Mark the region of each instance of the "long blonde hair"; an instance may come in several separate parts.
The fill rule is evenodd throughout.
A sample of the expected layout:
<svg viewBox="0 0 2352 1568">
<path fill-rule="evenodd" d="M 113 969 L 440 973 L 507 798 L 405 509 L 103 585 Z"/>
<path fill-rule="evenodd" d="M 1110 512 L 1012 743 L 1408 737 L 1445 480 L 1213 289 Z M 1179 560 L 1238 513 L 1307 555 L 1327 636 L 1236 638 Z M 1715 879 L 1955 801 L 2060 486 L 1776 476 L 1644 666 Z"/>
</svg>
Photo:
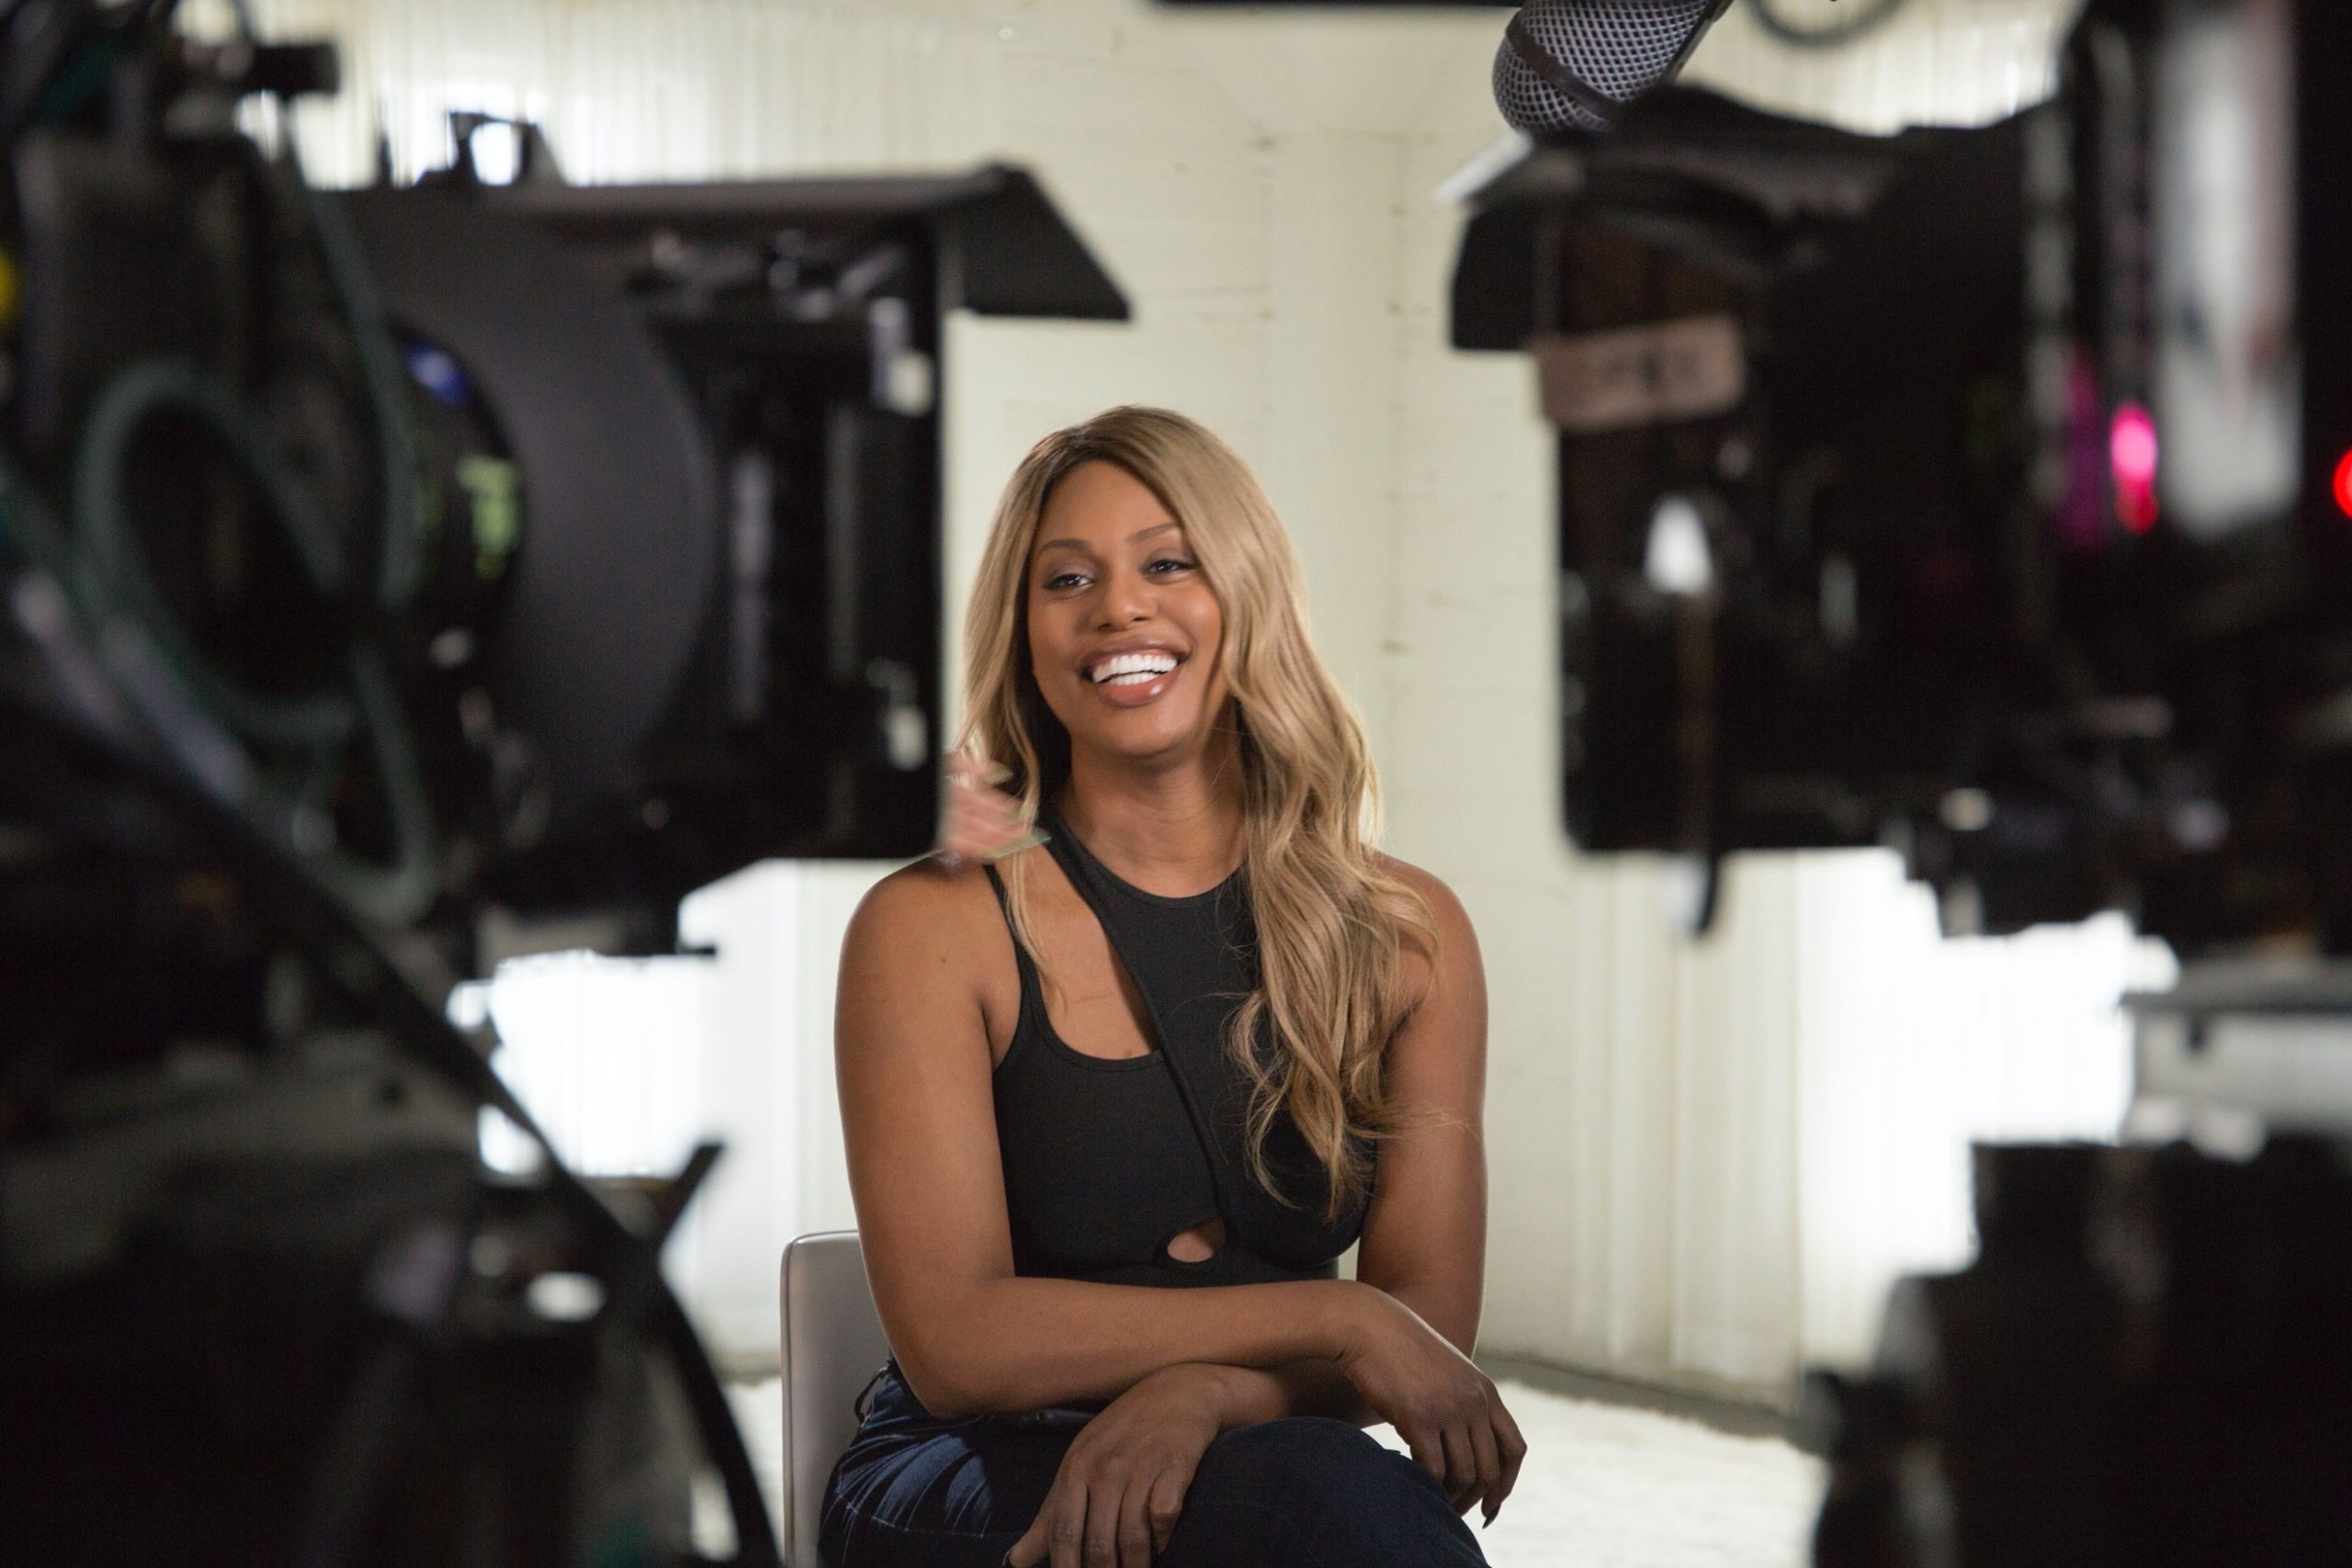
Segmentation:
<svg viewBox="0 0 2352 1568">
<path fill-rule="evenodd" d="M 1309 638 L 1296 557 L 1272 503 L 1240 457 L 1205 427 L 1164 409 L 1120 406 L 1042 439 L 1013 473 L 998 507 L 973 591 L 967 626 L 966 723 L 959 748 L 1010 768 L 1009 788 L 1033 815 L 1069 778 L 1069 738 L 1045 701 L 1031 667 L 1025 615 L 1028 561 L 1048 498 L 1057 481 L 1086 462 L 1110 462 L 1147 487 L 1179 524 L 1223 611 L 1222 670 L 1233 700 L 1242 772 L 1246 880 L 1257 932 L 1259 984 L 1234 1012 L 1227 1044 L 1252 1085 L 1248 1138 L 1252 1177 L 1284 1201 L 1264 1155 L 1266 1139 L 1285 1111 L 1327 1178 L 1326 1218 L 1335 1218 L 1370 1187 L 1374 1145 L 1407 1121 L 1384 1091 L 1384 1051 L 1410 1010 L 1404 954 L 1408 941 L 1435 945 L 1435 926 L 1425 899 L 1377 860 L 1369 838 L 1377 784 L 1362 728 Z M 1019 861 L 1005 867 L 1016 933 L 1035 955 Z"/>
</svg>

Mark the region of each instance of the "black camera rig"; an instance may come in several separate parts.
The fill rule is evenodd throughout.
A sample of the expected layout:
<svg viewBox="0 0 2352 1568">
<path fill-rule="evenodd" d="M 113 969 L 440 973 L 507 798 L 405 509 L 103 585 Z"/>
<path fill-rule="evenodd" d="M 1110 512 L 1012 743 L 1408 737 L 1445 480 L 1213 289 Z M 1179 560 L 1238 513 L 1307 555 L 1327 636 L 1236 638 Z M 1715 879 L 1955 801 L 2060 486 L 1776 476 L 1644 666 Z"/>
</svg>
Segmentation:
<svg viewBox="0 0 2352 1568">
<path fill-rule="evenodd" d="M 189 37 L 172 0 L 0 0 L 0 1400 L 17 1434 L 0 1517 L 10 1561 L 193 1563 L 775 1562 L 775 1541 L 711 1367 L 658 1271 L 660 1244 L 718 1151 L 703 1150 L 673 1183 L 588 1187 L 548 1155 L 524 1179 L 486 1172 L 476 1138 L 484 1108 L 533 1125 L 444 1010 L 450 986 L 549 925 L 617 951 L 662 951 L 682 894 L 763 856 L 918 854 L 934 833 L 939 734 L 941 317 L 951 310 L 1123 320 L 1121 295 L 1025 174 L 585 189 L 562 186 L 536 139 L 516 185 L 486 186 L 468 155 L 415 188 L 325 192 L 239 127 L 241 103 L 334 89 L 333 49 Z"/>
<path fill-rule="evenodd" d="M 2335 280 L 2352 268 L 2351 113 L 2324 80 L 2350 38 L 2338 7 L 2151 3 L 2093 6 L 2067 48 L 2059 98 L 1993 128 L 1862 137 L 1679 91 L 1637 105 L 1608 142 L 1540 149 L 1479 193 L 1453 285 L 1456 344 L 1533 352 L 1558 435 L 1566 812 L 1585 848 L 1718 857 L 1740 850 L 1893 843 L 1941 894 L 1953 928 L 2001 932 L 2120 907 L 2187 954 L 2290 936 L 2328 953 L 2352 948 L 2351 750 L 2338 712 L 2352 686 L 2352 510 L 2341 470 L 2352 450 L 2352 316 Z M 1702 581 L 1659 578 L 1693 548 Z"/>
<path fill-rule="evenodd" d="M 2332 74 L 2352 53 L 2352 9 L 2325 0 L 2092 0 L 2066 44 L 2056 98 L 1996 126 L 1864 137 L 1677 90 L 1634 106 L 1611 139 L 1540 147 L 1477 194 L 1453 283 L 1456 344 L 1532 353 L 1558 442 L 1563 773 L 1567 826 L 1586 849 L 1679 854 L 1708 869 L 1738 850 L 1891 844 L 1940 894 L 1948 930 L 1999 933 L 2122 907 L 2189 962 L 2177 993 L 2136 1000 L 2138 1095 L 2122 1147 L 1987 1147 L 1977 1151 L 1977 1262 L 1897 1288 L 1874 1369 L 1812 1382 L 1804 1426 L 1832 1468 L 1814 1553 L 1822 1566 L 2333 1564 L 2352 1558 L 2352 1361 L 2337 1326 L 2352 1318 L 2352 1099 L 2341 1069 L 2352 1040 L 2352 106 Z"/>
</svg>

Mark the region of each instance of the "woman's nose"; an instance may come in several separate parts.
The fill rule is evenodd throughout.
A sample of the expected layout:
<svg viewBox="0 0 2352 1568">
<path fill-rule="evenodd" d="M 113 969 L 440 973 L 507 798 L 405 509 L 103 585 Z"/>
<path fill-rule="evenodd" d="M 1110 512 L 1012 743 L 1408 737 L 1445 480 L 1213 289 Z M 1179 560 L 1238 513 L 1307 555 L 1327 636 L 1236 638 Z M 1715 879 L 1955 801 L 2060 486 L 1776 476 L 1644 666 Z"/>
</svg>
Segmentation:
<svg viewBox="0 0 2352 1568">
<path fill-rule="evenodd" d="M 1100 619 L 1105 626 L 1123 626 L 1148 618 L 1154 612 L 1156 603 L 1149 581 L 1139 573 L 1120 573 L 1107 579 L 1099 605 Z"/>
</svg>

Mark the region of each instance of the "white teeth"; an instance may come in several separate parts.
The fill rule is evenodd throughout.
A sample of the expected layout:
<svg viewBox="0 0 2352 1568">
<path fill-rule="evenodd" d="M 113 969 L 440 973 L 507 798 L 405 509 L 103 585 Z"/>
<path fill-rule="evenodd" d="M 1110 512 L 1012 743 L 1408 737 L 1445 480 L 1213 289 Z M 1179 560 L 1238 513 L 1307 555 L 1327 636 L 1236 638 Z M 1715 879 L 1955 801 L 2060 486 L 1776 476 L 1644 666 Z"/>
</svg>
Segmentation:
<svg viewBox="0 0 2352 1568">
<path fill-rule="evenodd" d="M 1096 683 L 1132 685 L 1146 683 L 1173 670 L 1179 661 L 1171 655 L 1159 650 L 1117 655 L 1095 664 L 1088 672 Z"/>
</svg>

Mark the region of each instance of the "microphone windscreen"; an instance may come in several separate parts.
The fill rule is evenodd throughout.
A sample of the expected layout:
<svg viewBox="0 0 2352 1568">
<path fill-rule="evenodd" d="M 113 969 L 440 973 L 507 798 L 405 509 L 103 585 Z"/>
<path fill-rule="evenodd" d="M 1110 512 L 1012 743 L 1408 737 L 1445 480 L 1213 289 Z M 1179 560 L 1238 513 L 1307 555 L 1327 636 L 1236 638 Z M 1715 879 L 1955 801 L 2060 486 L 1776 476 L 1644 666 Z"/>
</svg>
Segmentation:
<svg viewBox="0 0 2352 1568">
<path fill-rule="evenodd" d="M 1572 131 L 1596 132 L 1609 130 L 1621 107 L 1672 78 L 1709 25 L 1727 8 L 1729 0 L 1532 0 L 1517 13 L 1497 54 L 1493 91 L 1503 116 L 1513 128 L 1539 138 Z"/>
</svg>

